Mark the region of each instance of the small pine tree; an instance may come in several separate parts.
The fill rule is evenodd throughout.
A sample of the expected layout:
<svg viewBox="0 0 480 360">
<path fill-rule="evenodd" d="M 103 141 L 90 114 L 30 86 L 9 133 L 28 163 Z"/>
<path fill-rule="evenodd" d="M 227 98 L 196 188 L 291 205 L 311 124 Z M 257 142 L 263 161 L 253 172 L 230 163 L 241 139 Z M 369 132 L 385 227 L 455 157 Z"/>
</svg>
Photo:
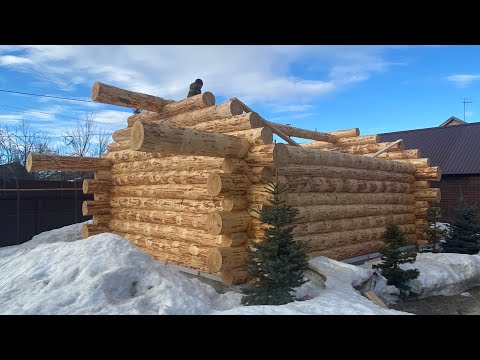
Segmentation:
<svg viewBox="0 0 480 360">
<path fill-rule="evenodd" d="M 442 244 L 443 252 L 451 253 L 476 254 L 480 251 L 480 224 L 478 220 L 478 213 L 476 207 L 461 200 L 453 210 L 451 218 L 450 228 L 447 235 L 444 243 Z"/>
<path fill-rule="evenodd" d="M 400 297 L 406 297 L 410 295 L 410 287 L 407 282 L 418 277 L 420 273 L 418 269 L 412 269 L 404 270 L 400 268 L 399 264 L 410 263 L 414 263 L 417 255 L 416 253 L 402 253 L 400 247 L 406 245 L 405 236 L 397 225 L 389 225 L 384 233 L 383 238 L 386 245 L 381 251 L 382 255 L 381 259 L 382 263 L 377 265 L 373 265 L 372 268 L 379 269 L 382 275 L 388 280 L 387 285 L 395 285 L 400 291 Z"/>
<path fill-rule="evenodd" d="M 439 245 L 441 240 L 444 238 L 446 231 L 439 228 L 438 224 L 441 218 L 441 209 L 438 207 L 430 207 L 427 212 L 427 218 L 429 225 L 427 230 L 428 242 L 428 246 L 423 251 L 437 253 L 441 251 L 441 247 Z"/>
<path fill-rule="evenodd" d="M 306 282 L 302 276 L 307 267 L 307 258 L 304 244 L 293 240 L 293 226 L 289 226 L 298 214 L 298 209 L 286 206 L 285 201 L 280 200 L 281 196 L 287 189 L 287 185 L 271 182 L 266 189 L 274 197 L 271 201 L 272 207 L 264 207 L 260 212 L 260 219 L 263 224 L 270 225 L 265 231 L 264 242 L 252 243 L 247 256 L 246 263 L 250 277 L 253 281 L 252 285 L 244 289 L 244 296 L 240 302 L 244 305 L 280 305 L 294 301 L 293 290 Z"/>
</svg>

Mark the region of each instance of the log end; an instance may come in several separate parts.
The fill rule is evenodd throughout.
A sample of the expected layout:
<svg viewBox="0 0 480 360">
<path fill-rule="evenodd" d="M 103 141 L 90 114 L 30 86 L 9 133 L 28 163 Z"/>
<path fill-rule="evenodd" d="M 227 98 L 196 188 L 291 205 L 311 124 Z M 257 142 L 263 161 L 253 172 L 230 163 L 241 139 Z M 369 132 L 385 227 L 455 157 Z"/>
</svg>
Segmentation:
<svg viewBox="0 0 480 360">
<path fill-rule="evenodd" d="M 206 92 L 202 94 L 201 93 L 203 104 L 204 102 L 205 107 L 207 107 L 215 105 L 215 96 L 210 92 Z"/>
<path fill-rule="evenodd" d="M 26 161 L 26 169 L 28 173 L 32 172 L 32 168 L 33 162 L 32 154 L 28 154 Z"/>
<path fill-rule="evenodd" d="M 82 239 L 85 239 L 89 237 L 89 233 L 88 226 L 87 224 L 83 224 L 82 227 L 81 233 Z"/>
<path fill-rule="evenodd" d="M 229 285 L 240 284 L 246 282 L 248 278 L 248 271 L 244 269 L 233 269 L 229 270 L 225 270 L 221 271 L 221 275 L 222 281 L 225 285 Z"/>
<path fill-rule="evenodd" d="M 260 134 L 260 137 L 259 137 L 262 143 L 266 145 L 274 143 L 273 142 L 273 133 L 271 129 L 266 127 L 263 127 Z"/>
<path fill-rule="evenodd" d="M 206 227 L 208 232 L 212 235 L 220 235 L 222 231 L 222 218 L 218 212 L 214 212 L 209 214 L 206 223 Z"/>
<path fill-rule="evenodd" d="M 279 143 L 276 143 L 273 152 L 273 162 L 275 167 L 282 167 L 287 166 L 288 162 L 288 150 L 287 145 Z"/>
<path fill-rule="evenodd" d="M 234 99 L 230 101 L 229 105 L 230 116 L 234 116 L 239 115 L 243 113 L 243 107 L 238 99 Z"/>
<path fill-rule="evenodd" d="M 217 248 L 213 248 L 208 252 L 206 262 L 208 269 L 212 272 L 219 272 L 222 266 L 222 256 L 220 252 Z"/>
<path fill-rule="evenodd" d="M 84 194 L 89 194 L 89 181 L 88 179 L 84 179 L 83 181 L 82 188 Z"/>
<path fill-rule="evenodd" d="M 255 112 L 250 112 L 248 115 L 248 120 L 249 122 L 250 120 L 251 128 L 259 128 L 264 126 L 263 121 L 259 114 Z"/>
<path fill-rule="evenodd" d="M 86 199 L 84 202 L 83 200 L 82 207 L 82 212 L 83 216 L 87 216 L 89 215 L 88 212 L 88 202 Z"/>
<path fill-rule="evenodd" d="M 221 176 L 217 173 L 212 173 L 208 176 L 207 181 L 207 193 L 212 196 L 218 196 L 220 193 L 222 189 L 222 181 Z"/>
<path fill-rule="evenodd" d="M 91 94 L 91 98 L 93 101 L 97 101 L 97 98 L 99 94 L 101 85 L 103 85 L 103 84 L 99 82 L 95 82 L 93 86 L 92 87 Z"/>
<path fill-rule="evenodd" d="M 436 181 L 439 182 L 441 180 L 442 176 L 442 172 L 440 167 L 438 165 L 437 168 L 437 176 Z"/>
<path fill-rule="evenodd" d="M 130 141 L 131 149 L 139 152 L 143 145 L 144 139 L 144 128 L 143 124 L 139 121 L 137 121 L 132 127 L 132 129 L 130 137 Z"/>
</svg>

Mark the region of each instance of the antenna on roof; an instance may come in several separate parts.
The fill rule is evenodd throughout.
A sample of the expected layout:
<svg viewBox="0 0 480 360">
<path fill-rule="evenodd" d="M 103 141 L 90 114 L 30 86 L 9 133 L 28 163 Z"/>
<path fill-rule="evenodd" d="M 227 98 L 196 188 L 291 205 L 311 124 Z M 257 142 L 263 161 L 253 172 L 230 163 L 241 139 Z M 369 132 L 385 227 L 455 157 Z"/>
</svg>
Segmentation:
<svg viewBox="0 0 480 360">
<path fill-rule="evenodd" d="M 470 99 L 466 98 L 465 97 L 463 101 L 464 107 L 464 119 L 463 119 L 465 123 L 466 106 L 466 104 L 470 104 L 474 102 L 470 101 Z"/>
</svg>

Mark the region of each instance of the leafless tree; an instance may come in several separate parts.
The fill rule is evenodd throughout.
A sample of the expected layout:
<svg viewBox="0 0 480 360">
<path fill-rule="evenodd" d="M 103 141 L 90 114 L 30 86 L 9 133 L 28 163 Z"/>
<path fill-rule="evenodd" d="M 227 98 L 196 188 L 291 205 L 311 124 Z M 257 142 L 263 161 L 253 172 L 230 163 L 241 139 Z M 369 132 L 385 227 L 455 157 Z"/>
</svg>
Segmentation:
<svg viewBox="0 0 480 360">
<path fill-rule="evenodd" d="M 105 153 L 107 152 L 107 146 L 111 139 L 111 135 L 109 133 L 102 131 L 99 132 L 99 133 L 95 135 L 94 143 L 95 141 L 94 147 L 93 156 L 100 157 Z"/>
<path fill-rule="evenodd" d="M 86 113 L 84 119 L 77 119 L 73 127 L 69 129 L 66 129 L 63 135 L 64 141 L 67 148 L 68 155 L 83 156 L 88 156 L 91 154 L 92 144 L 92 140 L 94 136 L 96 128 L 94 121 L 94 114 L 90 113 L 91 114 Z"/>
</svg>

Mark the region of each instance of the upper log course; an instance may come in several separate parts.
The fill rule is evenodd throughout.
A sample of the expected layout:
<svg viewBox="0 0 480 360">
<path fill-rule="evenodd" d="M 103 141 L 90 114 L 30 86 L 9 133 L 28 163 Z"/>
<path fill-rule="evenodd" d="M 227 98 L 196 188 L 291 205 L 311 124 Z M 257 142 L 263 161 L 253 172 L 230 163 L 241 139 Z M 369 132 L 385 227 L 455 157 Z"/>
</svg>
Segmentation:
<svg viewBox="0 0 480 360">
<path fill-rule="evenodd" d="M 196 124 L 193 128 L 197 130 L 203 131 L 220 133 L 224 133 L 247 130 L 263 127 L 264 125 L 260 117 L 257 113 L 253 112 L 251 113 L 243 114 L 234 116 L 230 118 L 223 119 L 210 121 L 202 123 Z"/>
<path fill-rule="evenodd" d="M 338 151 L 338 152 L 355 154 L 368 156 L 372 156 L 376 152 L 386 147 L 393 143 L 385 142 L 383 143 L 376 143 L 368 144 L 352 145 L 344 146 L 336 144 L 332 144 L 328 147 L 321 150 L 330 151 Z M 403 143 L 398 143 L 387 150 L 387 153 L 395 153 L 404 150 Z M 382 153 L 378 156 L 381 157 Z"/>
<path fill-rule="evenodd" d="M 338 138 L 356 137 L 360 135 L 360 131 L 358 128 L 354 128 L 352 129 L 339 130 L 335 131 L 329 132 L 328 133 L 337 137 Z"/>
<path fill-rule="evenodd" d="M 156 158 L 140 161 L 134 161 L 118 163 L 112 166 L 112 170 L 113 174 L 138 172 L 169 171 L 182 170 L 186 171 L 199 170 L 221 170 L 224 159 L 201 156 L 169 156 L 162 158 Z"/>
<path fill-rule="evenodd" d="M 45 171 L 51 171 L 55 170 L 60 171 L 84 171 L 107 170 L 111 168 L 112 164 L 110 160 L 103 158 L 80 157 L 74 156 L 42 155 L 44 154 L 28 154 L 26 161 L 26 168 L 28 172 Z"/>
<path fill-rule="evenodd" d="M 321 141 L 332 143 L 338 142 L 339 138 L 331 133 L 326 133 L 310 130 L 303 129 L 277 123 L 269 122 L 276 128 L 280 130 L 287 135 L 290 136 Z"/>
<path fill-rule="evenodd" d="M 273 142 L 273 134 L 270 128 L 262 127 L 261 128 L 257 128 L 245 130 L 230 132 L 225 133 L 229 135 L 244 139 L 248 141 L 250 145 L 255 146 L 261 145 L 272 144 Z"/>
<path fill-rule="evenodd" d="M 243 158 L 247 154 L 250 144 L 245 140 L 222 134 L 212 133 L 188 129 L 174 128 L 165 124 L 155 125 L 147 125 L 137 121 L 132 128 L 131 139 L 132 150 L 150 152 L 164 152 L 172 154 L 185 155 L 197 155 L 217 157 L 226 157 Z"/>
<path fill-rule="evenodd" d="M 344 138 L 339 138 L 335 143 L 334 141 L 334 146 L 348 146 L 355 145 L 372 144 L 376 144 L 378 141 L 378 135 L 367 135 L 365 136 L 352 137 Z M 329 142 L 321 141 L 315 141 L 313 142 L 307 142 L 300 145 L 305 148 L 320 149 L 327 149 L 333 145 Z"/>
</svg>

